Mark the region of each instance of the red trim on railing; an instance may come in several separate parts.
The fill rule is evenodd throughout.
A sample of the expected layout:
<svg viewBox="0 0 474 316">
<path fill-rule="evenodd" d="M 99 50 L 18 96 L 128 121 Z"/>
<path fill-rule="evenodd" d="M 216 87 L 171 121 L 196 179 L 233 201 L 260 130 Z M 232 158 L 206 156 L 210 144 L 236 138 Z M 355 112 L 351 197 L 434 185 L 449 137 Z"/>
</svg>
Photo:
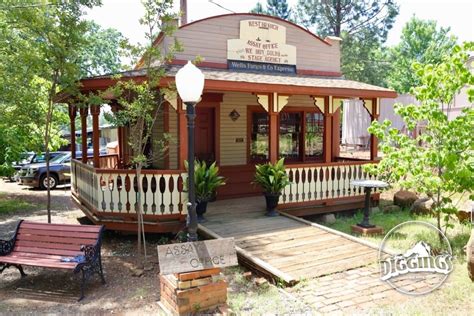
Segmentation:
<svg viewBox="0 0 474 316">
<path fill-rule="evenodd" d="M 291 163 L 285 164 L 285 168 L 288 169 L 297 168 L 318 167 L 341 166 L 350 165 L 348 166 L 356 165 L 360 165 L 372 163 L 376 163 L 379 161 L 372 161 L 366 160 L 364 161 L 344 161 L 340 162 L 322 163 L 309 163 L 295 164 Z"/>
<path fill-rule="evenodd" d="M 133 174 L 137 173 L 135 169 L 95 169 L 96 174 L 107 174 L 105 173 L 114 174 Z M 169 174 L 169 175 L 176 174 L 181 174 L 187 171 L 183 170 L 158 170 L 142 169 L 141 174 L 156 174 L 160 175 Z"/>
</svg>

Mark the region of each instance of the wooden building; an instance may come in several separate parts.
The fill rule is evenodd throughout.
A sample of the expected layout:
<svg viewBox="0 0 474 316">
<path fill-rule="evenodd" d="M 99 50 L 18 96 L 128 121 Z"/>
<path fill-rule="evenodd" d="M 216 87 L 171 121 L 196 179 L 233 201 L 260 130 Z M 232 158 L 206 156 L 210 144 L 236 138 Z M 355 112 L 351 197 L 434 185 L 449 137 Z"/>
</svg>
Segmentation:
<svg viewBox="0 0 474 316">
<path fill-rule="evenodd" d="M 197 105 L 196 134 L 196 158 L 217 162 L 228 183 L 218 191 L 218 199 L 227 199 L 261 194 L 259 189 L 251 184 L 256 164 L 284 157 L 292 184 L 286 188 L 281 197 L 280 207 L 297 216 L 358 208 L 363 205 L 363 192 L 349 184 L 352 179 L 369 177 L 362 171 L 362 165 L 369 162 L 339 157 L 341 103 L 346 99 L 360 99 L 373 120 L 378 119 L 380 98 L 395 98 L 397 93 L 389 89 L 344 79 L 340 66 L 340 39 L 335 37 L 321 38 L 290 22 L 270 16 L 251 14 L 228 14 L 204 19 L 181 26 L 174 35 L 185 47 L 167 67 L 167 76 L 162 84 L 168 84 L 182 65 L 198 56 L 204 57 L 199 66 L 206 78 L 202 101 Z M 134 170 L 124 169 L 131 155 L 127 140 L 127 129 L 119 127 L 119 152 L 117 156 L 99 157 L 98 144 L 94 143 L 94 158 L 89 162 L 75 160 L 72 165 L 72 190 L 74 199 L 93 221 L 119 230 L 136 230 L 134 207 L 137 192 L 134 183 Z M 153 169 L 143 171 L 143 205 L 145 212 L 146 230 L 155 232 L 176 231 L 181 227 L 186 215 L 186 193 L 182 191 L 185 179 L 184 162 L 188 153 L 185 110 L 179 99 L 168 99 L 153 133 L 153 137 L 162 137 L 164 132 L 172 136 L 172 141 L 164 158 L 156 159 L 152 165 Z M 93 117 L 94 139 L 98 137 L 97 131 L 99 108 L 95 106 L 78 110 L 70 103 L 71 125 L 79 114 L 86 129 L 87 114 Z M 115 83 L 109 75 L 82 79 L 83 92 L 103 90 Z M 144 73 L 139 64 L 135 70 L 123 74 L 124 78 L 143 79 Z M 377 140 L 372 136 L 370 142 L 370 161 L 377 160 Z M 165 48 L 173 39 L 160 34 L 155 43 Z M 112 100 L 113 110 L 121 106 Z"/>
</svg>

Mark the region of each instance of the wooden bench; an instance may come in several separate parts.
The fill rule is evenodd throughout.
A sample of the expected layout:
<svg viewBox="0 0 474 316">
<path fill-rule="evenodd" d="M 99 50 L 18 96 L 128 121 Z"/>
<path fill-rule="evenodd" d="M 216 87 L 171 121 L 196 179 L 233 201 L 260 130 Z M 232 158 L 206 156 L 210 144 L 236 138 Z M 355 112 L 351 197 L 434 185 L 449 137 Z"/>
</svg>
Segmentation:
<svg viewBox="0 0 474 316">
<path fill-rule="evenodd" d="M 24 265 L 48 268 L 63 269 L 71 270 L 76 274 L 82 272 L 81 293 L 79 300 L 84 299 L 84 288 L 87 281 L 90 277 L 96 273 L 100 276 L 102 283 L 105 284 L 101 260 L 101 242 L 104 226 L 84 225 L 51 224 L 28 221 L 20 221 L 17 226 L 14 236 L 9 240 L 0 240 L 0 275 L 7 267 L 16 267 L 20 272 L 22 277 L 26 276 L 22 267 Z M 84 260 L 80 262 L 64 262 L 60 259 L 71 258 L 82 255 Z"/>
</svg>

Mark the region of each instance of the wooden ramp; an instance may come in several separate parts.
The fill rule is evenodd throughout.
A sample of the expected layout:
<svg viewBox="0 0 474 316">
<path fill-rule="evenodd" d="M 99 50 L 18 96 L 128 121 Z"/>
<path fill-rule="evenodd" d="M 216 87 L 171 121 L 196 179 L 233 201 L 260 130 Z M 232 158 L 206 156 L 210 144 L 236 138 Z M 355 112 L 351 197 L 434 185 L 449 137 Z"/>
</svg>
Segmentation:
<svg viewBox="0 0 474 316">
<path fill-rule="evenodd" d="M 254 197 L 219 201 L 209 204 L 206 216 L 207 221 L 199 226 L 200 233 L 215 238 L 234 237 L 240 262 L 245 265 L 271 278 L 284 281 L 288 284 L 293 284 L 302 279 L 313 278 L 370 264 L 376 261 L 378 252 L 377 247 L 352 236 L 321 226 L 287 214 L 271 218 L 264 216 L 264 197 Z"/>
</svg>

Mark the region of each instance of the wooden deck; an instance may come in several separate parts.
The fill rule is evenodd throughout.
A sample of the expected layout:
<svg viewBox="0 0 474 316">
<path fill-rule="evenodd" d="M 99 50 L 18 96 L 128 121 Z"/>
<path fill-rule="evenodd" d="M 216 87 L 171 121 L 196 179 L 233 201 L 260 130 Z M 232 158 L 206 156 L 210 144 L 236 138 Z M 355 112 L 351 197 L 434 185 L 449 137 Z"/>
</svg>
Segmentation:
<svg viewBox="0 0 474 316">
<path fill-rule="evenodd" d="M 209 204 L 206 216 L 207 222 L 200 224 L 200 233 L 215 238 L 234 237 L 240 262 L 245 265 L 271 278 L 280 280 L 292 285 L 302 279 L 306 279 L 343 271 L 366 265 L 376 261 L 378 248 L 359 239 L 304 220 L 284 213 L 280 216 L 271 218 L 264 216 L 264 197 L 256 197 L 219 201 Z"/>
</svg>

